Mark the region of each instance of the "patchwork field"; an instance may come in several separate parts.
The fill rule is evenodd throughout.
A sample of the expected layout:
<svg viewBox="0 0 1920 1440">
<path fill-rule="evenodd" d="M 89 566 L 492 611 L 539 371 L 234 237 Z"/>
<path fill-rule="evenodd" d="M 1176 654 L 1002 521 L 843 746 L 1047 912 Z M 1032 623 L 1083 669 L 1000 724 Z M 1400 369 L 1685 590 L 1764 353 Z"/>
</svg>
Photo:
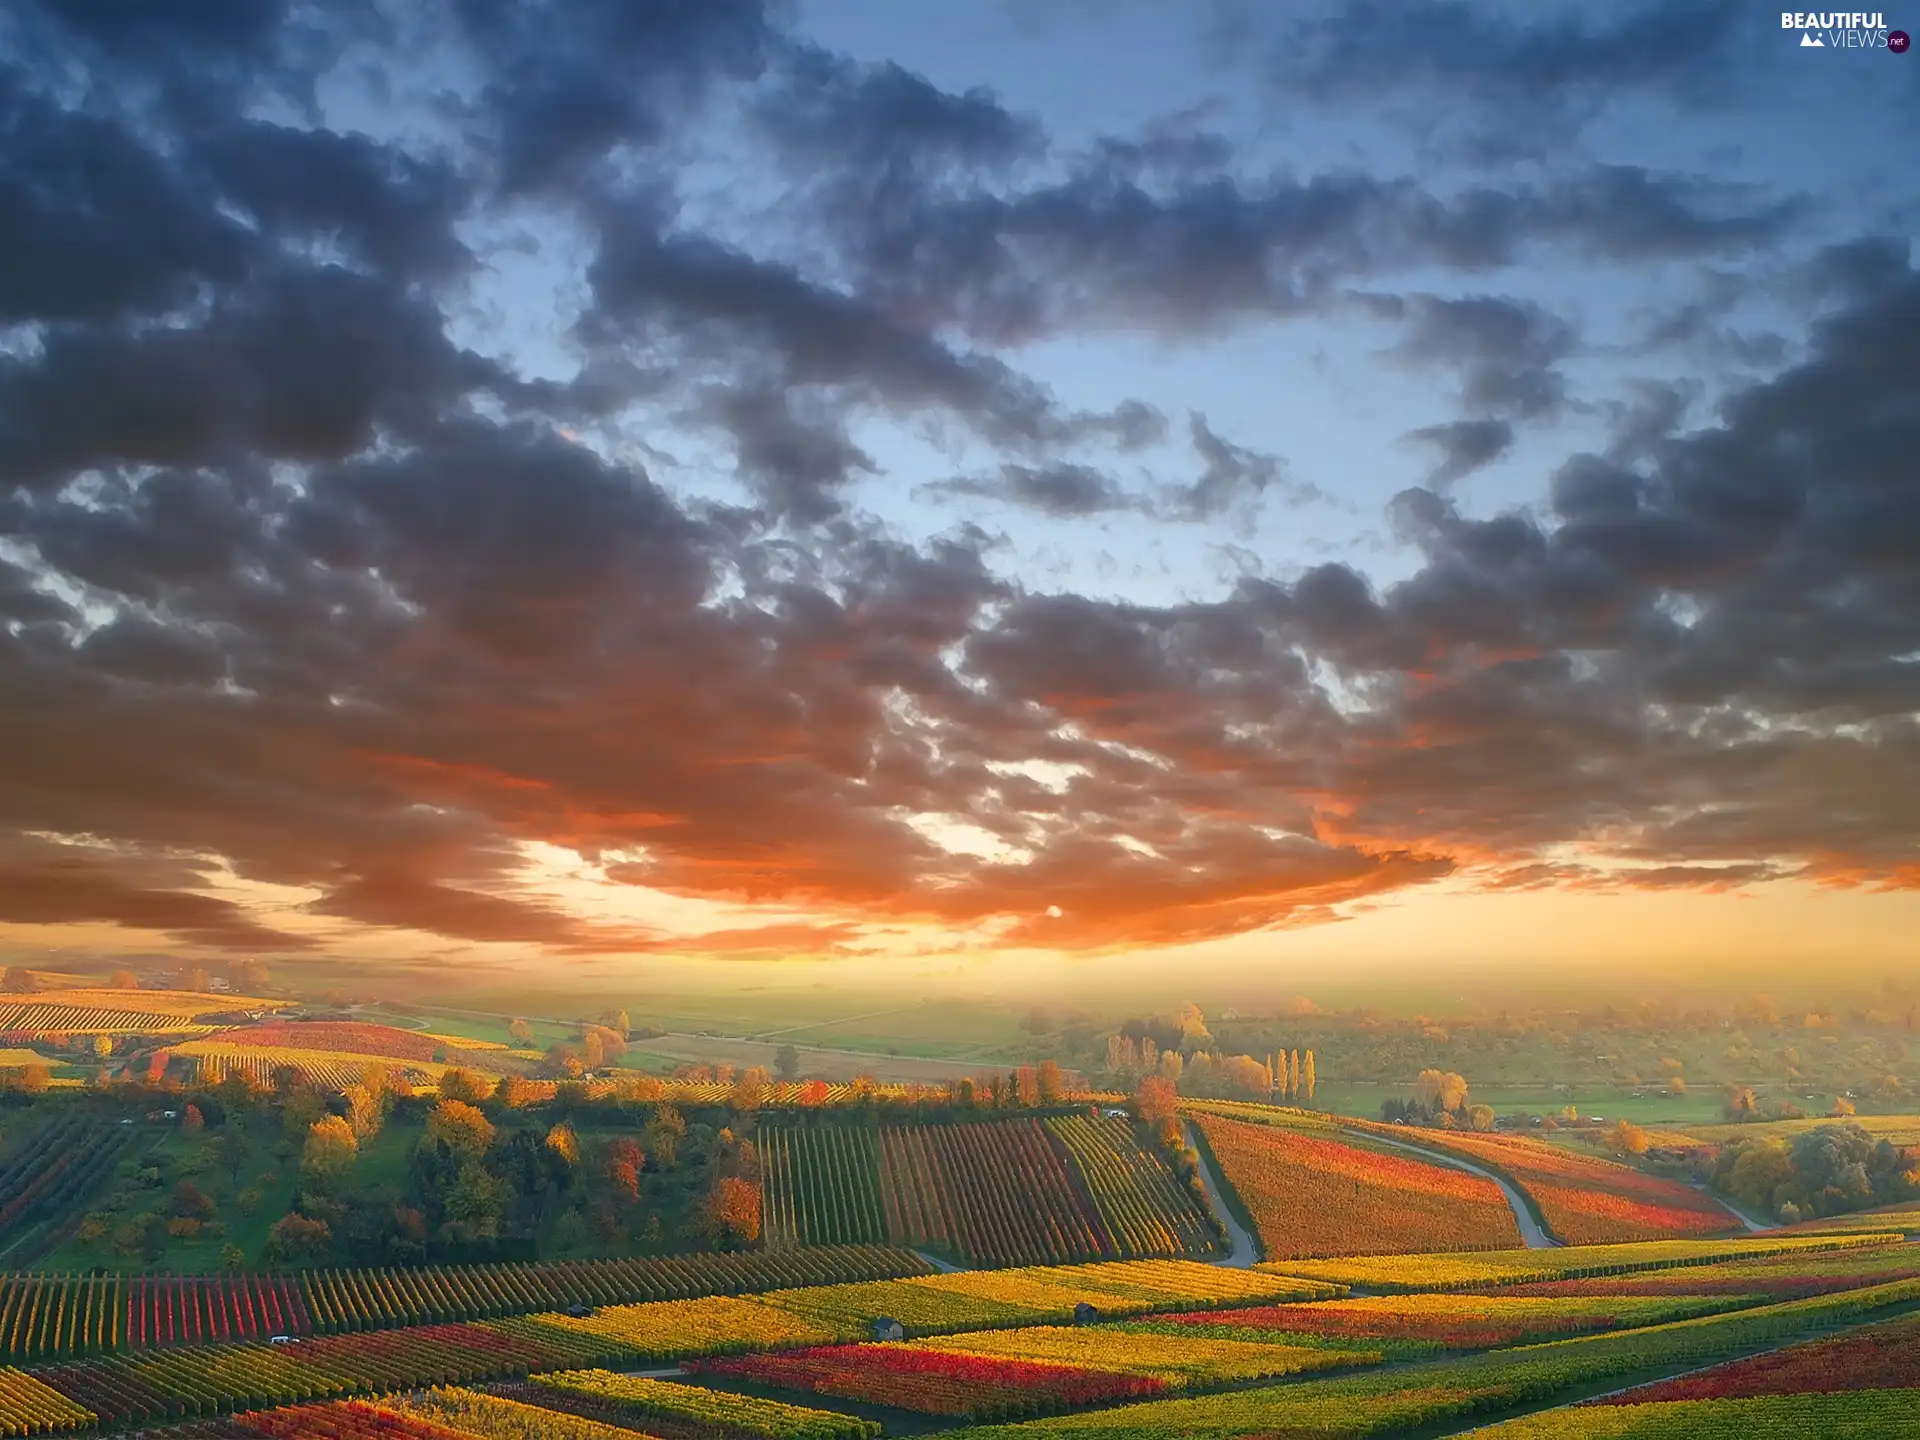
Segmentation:
<svg viewBox="0 0 1920 1440">
<path fill-rule="evenodd" d="M 1531 1413 L 1495 1433 L 1518 1436 L 1731 1434 L 1735 1421 L 1883 1426 L 1793 1433 L 1896 1435 L 1909 1415 L 1920 1345 L 1920 1248 L 1904 1242 L 1751 1238 L 1532 1253 L 1565 1269 L 1670 1284 L 1641 1294 L 1594 1291 L 1588 1278 L 1515 1285 L 1519 1256 L 1406 1256 L 1344 1262 L 1457 1282 L 1459 1265 L 1478 1264 L 1483 1292 L 1360 1297 L 1317 1278 L 1158 1260 L 927 1275 L 512 1316 L 321 1335 L 283 1346 L 179 1340 L 164 1349 L 129 1350 L 126 1336 L 102 1338 L 93 1354 L 0 1373 L 0 1435 L 170 1422 L 179 1440 L 280 1436 L 631 1440 L 631 1436 L 871 1440 L 884 1429 L 976 1438 L 1075 1433 L 1118 1440 L 1448 1434 L 1525 1407 L 1573 1402 L 1639 1382 L 1606 1402 Z M 1749 1289 L 1761 1264 L 1846 1287 L 1786 1301 Z M 613 1372 L 676 1361 L 690 1370 L 677 1381 Z M 882 1317 L 906 1326 L 906 1341 L 868 1339 Z M 356 1284 L 398 1287 L 405 1272 L 365 1272 Z M 798 1251 L 773 1263 L 856 1252 Z"/>
<path fill-rule="evenodd" d="M 1050 1116 L 925 1125 L 774 1124 L 765 1129 L 761 1146 L 767 1239 L 771 1246 L 885 1241 L 940 1249 L 970 1264 L 993 1265 L 1213 1253 L 1218 1243 L 1207 1213 L 1158 1156 L 1144 1148 L 1125 1119 Z"/>
<path fill-rule="evenodd" d="M 1513 1213 L 1498 1186 L 1489 1180 L 1408 1156 L 1386 1154 L 1325 1136 L 1198 1112 L 1192 1120 L 1250 1218 L 1269 1260 L 1370 1253 L 1406 1253 L 1517 1246 L 1521 1239 Z"/>
<path fill-rule="evenodd" d="M 1454 1131 L 1365 1126 L 1364 1133 L 1380 1132 L 1460 1156 L 1505 1176 L 1530 1198 L 1546 1228 L 1560 1241 L 1573 1245 L 1622 1243 L 1664 1237 L 1727 1234 L 1741 1228 L 1738 1219 L 1705 1193 L 1625 1165 L 1520 1136 L 1466 1134 Z"/>
</svg>

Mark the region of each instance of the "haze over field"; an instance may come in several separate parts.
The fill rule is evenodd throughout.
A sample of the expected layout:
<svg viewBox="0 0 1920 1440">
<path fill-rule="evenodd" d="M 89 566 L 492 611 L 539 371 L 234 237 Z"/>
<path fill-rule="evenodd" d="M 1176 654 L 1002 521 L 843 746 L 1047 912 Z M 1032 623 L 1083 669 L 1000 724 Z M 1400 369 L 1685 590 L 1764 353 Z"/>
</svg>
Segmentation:
<svg viewBox="0 0 1920 1440">
<path fill-rule="evenodd" d="M 11 963 L 267 957 L 279 975 L 507 989 L 537 965 L 551 986 L 969 988 L 1336 997 L 1409 965 L 1447 996 L 1484 970 L 1577 986 L 1655 974 L 1676 987 L 1816 978 L 1827 994 L 1910 966 L 1920 917 L 1920 278 L 1912 253 L 1920 63 L 1885 51 L 1804 51 L 1772 12 L 1704 0 L 1637 6 L 770 3 L 29 4 L 0 16 L 0 941 Z"/>
</svg>

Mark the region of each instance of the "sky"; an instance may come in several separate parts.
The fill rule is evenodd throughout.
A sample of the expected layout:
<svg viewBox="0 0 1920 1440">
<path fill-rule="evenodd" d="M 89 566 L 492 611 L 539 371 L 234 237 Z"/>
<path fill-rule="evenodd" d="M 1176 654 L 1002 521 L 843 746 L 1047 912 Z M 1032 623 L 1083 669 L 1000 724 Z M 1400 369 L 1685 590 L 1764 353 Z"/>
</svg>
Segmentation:
<svg viewBox="0 0 1920 1440">
<path fill-rule="evenodd" d="M 1920 189 L 1920 62 L 1876 32 L 1808 32 L 1753 4 L 1231 3 L 810 0 L 23 1 L 0 15 L 0 952 L 31 963 L 240 955 L 452 983 L 502 973 L 729 984 L 746 975 L 986 985 L 1175 973 L 1270 985 L 1411 966 L 1526 973 L 1899 970 L 1920 933 Z"/>
</svg>

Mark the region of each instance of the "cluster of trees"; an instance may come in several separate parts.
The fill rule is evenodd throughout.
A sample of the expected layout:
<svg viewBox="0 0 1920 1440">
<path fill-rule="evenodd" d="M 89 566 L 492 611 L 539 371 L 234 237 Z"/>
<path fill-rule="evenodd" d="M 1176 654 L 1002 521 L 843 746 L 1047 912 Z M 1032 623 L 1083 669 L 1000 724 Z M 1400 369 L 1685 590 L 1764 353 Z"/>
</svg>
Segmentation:
<svg viewBox="0 0 1920 1440">
<path fill-rule="evenodd" d="M 1198 1097 L 1228 1097 L 1303 1104 L 1313 1100 L 1319 1079 L 1314 1050 L 1295 1048 L 1271 1051 L 1263 1059 L 1251 1054 L 1226 1054 L 1220 1049 L 1199 1006 L 1189 1004 L 1170 1014 L 1129 1019 L 1106 1040 L 1105 1071 L 1111 1082 L 1128 1089 L 1148 1078 L 1165 1079 L 1178 1093 Z"/>
<path fill-rule="evenodd" d="M 1920 1154 L 1882 1139 L 1878 1140 L 1857 1123 L 1821 1125 L 1796 1137 L 1738 1140 L 1721 1147 L 1712 1166 L 1709 1183 L 1735 1201 L 1785 1222 L 1828 1217 L 1920 1196 Z"/>
<path fill-rule="evenodd" d="M 1388 1098 L 1381 1106 L 1382 1119 L 1388 1123 L 1491 1132 L 1495 1123 L 1495 1112 L 1491 1106 L 1472 1103 L 1467 1080 L 1457 1072 L 1426 1069 L 1418 1075 L 1413 1096 Z"/>
</svg>

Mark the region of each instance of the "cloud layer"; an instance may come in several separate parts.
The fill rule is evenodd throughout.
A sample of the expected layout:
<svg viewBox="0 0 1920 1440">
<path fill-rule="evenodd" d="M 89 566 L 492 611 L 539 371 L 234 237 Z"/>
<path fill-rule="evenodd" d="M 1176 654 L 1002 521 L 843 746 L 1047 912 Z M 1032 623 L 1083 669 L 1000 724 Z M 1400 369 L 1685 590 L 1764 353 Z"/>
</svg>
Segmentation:
<svg viewBox="0 0 1920 1440">
<path fill-rule="evenodd" d="M 0 923 L 114 925 L 216 950 L 312 949 L 340 925 L 571 952 L 837 953 L 886 927 L 929 924 L 978 942 L 1085 950 L 1208 939 L 1328 918 L 1350 903 L 1453 875 L 1487 884 L 1720 888 L 1796 875 L 1849 886 L 1920 884 L 1920 281 L 1902 241 L 1857 237 L 1820 251 L 1816 307 L 1783 363 L 1730 380 L 1714 415 L 1683 429 L 1684 406 L 1641 405 L 1614 444 L 1576 449 L 1533 478 L 1532 500 L 1476 519 L 1453 489 L 1583 402 L 1570 369 L 1590 348 L 1578 323 L 1506 288 L 1543 256 L 1587 266 L 1737 264 L 1795 241 L 1801 206 L 1644 167 L 1579 161 L 1510 183 L 1274 170 L 1189 125 L 1067 148 L 993 96 L 825 52 L 752 6 L 457 0 L 396 18 L 377 7 L 27 7 L 0 47 L 0 900 Z M 1032 373 L 1030 347 L 1125 333 L 1183 347 L 1288 323 L 1352 323 L 1389 334 L 1383 368 L 1447 377 L 1457 415 L 1402 430 L 1426 452 L 1386 517 L 1414 561 L 1391 583 L 1336 560 L 1161 604 L 1059 587 L 1002 563 L 997 517 L 1201 527 L 1322 495 L 1279 453 L 1144 393 L 1073 403 Z M 1518 30 L 1461 12 L 1415 79 L 1434 88 L 1505 77 L 1508 103 L 1544 107 L 1568 92 L 1521 82 L 1549 61 L 1575 86 L 1709 86 L 1715 67 L 1654 65 L 1667 32 Z M 533 307 L 564 367 L 535 367 L 488 317 L 501 264 L 525 254 L 579 256 L 569 315 Z M 603 887 L 765 911 L 698 931 L 618 920 L 536 883 L 530 852 L 571 852 Z M 990 514 L 912 539 L 859 500 L 870 488 Z M 1328 31 L 1294 80 L 1331 106 L 1372 82 Z M 715 195 L 703 145 L 744 146 L 769 202 Z M 878 436 L 922 434 L 956 458 L 945 471 L 900 473 Z M 415 105 L 385 64 L 395 47 L 421 60 L 431 103 Z M 269 916 L 248 889 L 287 887 Z"/>
</svg>

